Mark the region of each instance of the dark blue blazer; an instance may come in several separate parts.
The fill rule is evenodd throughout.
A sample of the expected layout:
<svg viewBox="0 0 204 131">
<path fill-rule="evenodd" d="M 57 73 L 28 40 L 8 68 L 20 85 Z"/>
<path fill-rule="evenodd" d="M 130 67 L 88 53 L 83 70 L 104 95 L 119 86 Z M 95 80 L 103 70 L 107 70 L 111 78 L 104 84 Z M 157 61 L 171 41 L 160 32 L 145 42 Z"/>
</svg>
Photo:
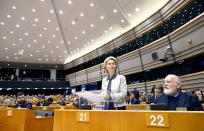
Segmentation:
<svg viewBox="0 0 204 131">
<path fill-rule="evenodd" d="M 32 109 L 32 104 L 26 101 L 21 101 L 23 102 L 20 102 L 15 105 L 15 108 L 23 108 Z"/>
<path fill-rule="evenodd" d="M 163 104 L 168 105 L 168 109 L 171 110 L 176 110 L 176 107 L 185 107 L 188 109 L 186 110 L 194 111 L 198 111 L 202 110 L 202 107 L 197 97 L 194 95 L 187 93 L 180 92 L 177 98 L 174 98 L 165 94 L 164 94 L 158 98 L 156 99 L 154 103 L 157 104 Z M 173 101 L 175 102 L 172 102 Z"/>
</svg>

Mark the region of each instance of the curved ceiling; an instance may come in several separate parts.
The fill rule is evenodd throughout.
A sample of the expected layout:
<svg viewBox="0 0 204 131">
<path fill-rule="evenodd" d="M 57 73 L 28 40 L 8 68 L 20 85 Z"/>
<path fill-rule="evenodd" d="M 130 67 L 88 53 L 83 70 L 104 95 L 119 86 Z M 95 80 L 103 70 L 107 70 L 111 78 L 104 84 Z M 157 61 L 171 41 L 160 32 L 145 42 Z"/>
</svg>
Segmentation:
<svg viewBox="0 0 204 131">
<path fill-rule="evenodd" d="M 169 0 L 1 0 L 0 5 L 0 61 L 12 62 L 29 63 L 65 64 L 99 47 L 122 34 L 138 24 L 162 7 Z"/>
</svg>

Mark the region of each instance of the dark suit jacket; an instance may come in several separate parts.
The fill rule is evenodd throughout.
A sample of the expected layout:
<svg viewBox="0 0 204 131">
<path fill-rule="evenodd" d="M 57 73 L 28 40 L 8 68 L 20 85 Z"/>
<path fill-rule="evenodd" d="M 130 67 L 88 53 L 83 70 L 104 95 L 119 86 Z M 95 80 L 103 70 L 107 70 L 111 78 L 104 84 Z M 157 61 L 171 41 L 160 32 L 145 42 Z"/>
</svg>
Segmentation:
<svg viewBox="0 0 204 131">
<path fill-rule="evenodd" d="M 23 108 L 32 109 L 32 104 L 26 101 L 21 101 L 23 102 L 18 102 L 15 106 L 15 108 Z"/>
<path fill-rule="evenodd" d="M 198 102 L 198 98 L 194 95 L 187 93 L 180 92 L 178 96 L 175 100 L 176 100 L 177 105 L 173 105 L 172 107 L 172 101 L 171 103 L 172 97 L 165 94 L 164 94 L 157 99 L 155 100 L 155 104 L 163 104 L 168 105 L 168 109 L 171 110 L 176 110 L 176 107 L 185 107 L 188 109 L 186 110 L 194 111 L 198 111 L 202 110 L 202 107 L 199 101 Z"/>
</svg>

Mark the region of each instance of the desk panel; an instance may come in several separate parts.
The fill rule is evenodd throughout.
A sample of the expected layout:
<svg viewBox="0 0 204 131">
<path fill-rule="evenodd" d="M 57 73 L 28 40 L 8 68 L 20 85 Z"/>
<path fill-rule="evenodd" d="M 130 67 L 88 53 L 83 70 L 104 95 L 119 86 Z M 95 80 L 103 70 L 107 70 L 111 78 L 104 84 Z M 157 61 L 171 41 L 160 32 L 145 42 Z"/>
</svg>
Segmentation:
<svg viewBox="0 0 204 131">
<path fill-rule="evenodd" d="M 141 131 L 143 130 L 154 131 L 203 131 L 204 129 L 204 123 L 203 125 L 204 117 L 204 112 L 171 111 L 126 111 L 81 111 L 84 112 L 88 112 L 90 120 L 89 122 L 77 121 L 77 112 L 82 112 L 79 110 L 55 110 L 54 122 L 53 131 Z M 148 116 L 152 116 L 152 115 L 156 117 L 154 118 L 159 120 L 160 121 L 155 121 L 156 124 L 160 122 L 161 118 L 157 116 L 167 117 L 165 121 L 167 122 L 168 121 L 169 126 L 164 127 L 152 126 L 147 126 L 147 122 L 146 117 Z"/>
</svg>

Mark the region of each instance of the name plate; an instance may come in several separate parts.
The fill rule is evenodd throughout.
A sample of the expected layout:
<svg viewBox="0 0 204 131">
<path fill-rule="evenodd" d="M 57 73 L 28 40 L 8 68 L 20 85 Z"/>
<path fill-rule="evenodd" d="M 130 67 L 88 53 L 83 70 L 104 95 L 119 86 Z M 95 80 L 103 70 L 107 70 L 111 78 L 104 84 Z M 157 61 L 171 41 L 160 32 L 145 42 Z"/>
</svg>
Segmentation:
<svg viewBox="0 0 204 131">
<path fill-rule="evenodd" d="M 157 127 L 169 127 L 169 123 L 168 114 L 145 114 L 146 124 L 146 126 Z"/>
<path fill-rule="evenodd" d="M 90 120 L 89 112 L 83 111 L 78 111 L 77 114 L 77 121 L 84 122 L 89 122 Z"/>
</svg>

